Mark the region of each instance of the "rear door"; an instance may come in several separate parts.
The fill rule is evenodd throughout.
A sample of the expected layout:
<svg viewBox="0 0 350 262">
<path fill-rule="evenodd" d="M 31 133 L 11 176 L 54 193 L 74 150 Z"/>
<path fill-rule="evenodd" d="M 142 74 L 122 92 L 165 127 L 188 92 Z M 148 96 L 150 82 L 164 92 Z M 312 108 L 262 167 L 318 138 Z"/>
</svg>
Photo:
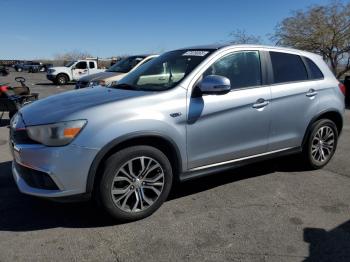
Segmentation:
<svg viewBox="0 0 350 262">
<path fill-rule="evenodd" d="M 302 57 L 296 54 L 270 51 L 270 69 L 272 85 L 271 86 L 271 130 L 269 142 L 269 151 L 297 147 L 301 145 L 306 129 L 311 120 L 317 113 L 318 100 L 317 95 L 318 85 L 317 81 L 310 80 L 307 67 L 304 62 Z"/>
<path fill-rule="evenodd" d="M 190 169 L 242 158 L 259 154 L 266 152 L 269 132 L 270 114 L 269 99 L 270 101 L 270 90 L 269 86 L 263 84 L 260 56 L 258 51 L 238 51 L 224 56 L 213 63 L 204 73 L 201 77 L 208 75 L 218 75 L 230 78 L 232 90 L 228 93 L 223 95 L 196 95 L 196 92 L 192 92 L 189 105 L 188 113 L 187 136 L 188 166 Z"/>
<path fill-rule="evenodd" d="M 88 74 L 93 74 L 97 72 L 98 71 L 97 68 L 97 63 L 94 61 L 89 61 L 88 64 Z"/>
</svg>

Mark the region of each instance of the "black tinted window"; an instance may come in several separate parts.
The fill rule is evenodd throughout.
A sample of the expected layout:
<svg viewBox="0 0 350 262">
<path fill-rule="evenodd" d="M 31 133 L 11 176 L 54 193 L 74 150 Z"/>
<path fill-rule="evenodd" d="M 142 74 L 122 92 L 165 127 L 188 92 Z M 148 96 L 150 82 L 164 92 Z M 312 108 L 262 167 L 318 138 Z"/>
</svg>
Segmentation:
<svg viewBox="0 0 350 262">
<path fill-rule="evenodd" d="M 204 76 L 209 75 L 218 75 L 226 77 L 230 80 L 232 89 L 235 89 L 260 85 L 261 85 L 261 71 L 259 53 L 258 51 L 247 51 L 245 52 L 237 52 L 226 56 L 217 61 L 209 68 L 208 68 L 204 74 Z"/>
<path fill-rule="evenodd" d="M 77 68 L 75 69 L 86 69 L 87 67 L 87 62 L 83 61 L 79 62 L 78 62 L 75 67 Z"/>
<path fill-rule="evenodd" d="M 89 62 L 89 68 L 93 69 L 94 67 L 95 69 L 95 63 L 93 62 Z"/>
<path fill-rule="evenodd" d="M 297 55 L 290 54 L 286 53 L 274 52 L 270 52 L 270 55 L 273 69 L 274 79 L 274 83 L 292 82 L 294 81 L 307 80 L 308 78 L 307 72 L 304 64 L 301 58 Z"/>
<path fill-rule="evenodd" d="M 310 73 L 309 79 L 322 79 L 324 78 L 323 74 L 316 64 L 310 59 L 305 57 L 304 58 L 308 66 Z"/>
</svg>

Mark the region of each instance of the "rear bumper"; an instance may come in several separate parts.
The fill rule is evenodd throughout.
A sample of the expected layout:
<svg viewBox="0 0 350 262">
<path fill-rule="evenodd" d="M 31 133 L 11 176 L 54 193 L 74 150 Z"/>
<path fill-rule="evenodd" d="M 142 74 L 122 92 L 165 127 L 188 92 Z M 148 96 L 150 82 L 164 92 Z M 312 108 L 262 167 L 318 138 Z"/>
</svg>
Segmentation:
<svg viewBox="0 0 350 262">
<path fill-rule="evenodd" d="M 85 195 L 88 173 L 93 160 L 97 153 L 97 149 L 91 149 L 82 147 L 75 145 L 70 145 L 62 147 L 47 147 L 39 144 L 13 145 L 11 142 L 10 146 L 13 156 L 12 171 L 14 179 L 20 191 L 25 194 L 52 199 L 56 200 L 74 198 L 79 195 Z"/>
</svg>

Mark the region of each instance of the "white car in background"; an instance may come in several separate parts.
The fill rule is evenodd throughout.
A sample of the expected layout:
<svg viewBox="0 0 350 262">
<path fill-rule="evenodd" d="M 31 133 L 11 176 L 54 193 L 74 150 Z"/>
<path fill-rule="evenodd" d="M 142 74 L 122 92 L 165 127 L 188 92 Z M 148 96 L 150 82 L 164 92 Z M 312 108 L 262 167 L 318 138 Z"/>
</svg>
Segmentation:
<svg viewBox="0 0 350 262">
<path fill-rule="evenodd" d="M 130 56 L 123 59 L 119 61 L 107 70 L 96 74 L 92 74 L 83 77 L 78 80 L 75 89 L 79 89 L 91 86 L 95 86 L 99 85 L 103 86 L 107 86 L 113 83 L 114 84 L 121 79 L 130 72 L 153 59 L 159 55 L 136 55 L 134 56 Z"/>
<path fill-rule="evenodd" d="M 62 85 L 66 84 L 69 82 L 78 80 L 82 77 L 92 74 L 94 74 L 105 71 L 105 69 L 98 69 L 98 64 L 96 60 L 79 60 L 75 61 L 72 61 L 62 67 L 52 67 L 48 69 L 47 74 L 47 79 L 57 84 Z"/>
</svg>

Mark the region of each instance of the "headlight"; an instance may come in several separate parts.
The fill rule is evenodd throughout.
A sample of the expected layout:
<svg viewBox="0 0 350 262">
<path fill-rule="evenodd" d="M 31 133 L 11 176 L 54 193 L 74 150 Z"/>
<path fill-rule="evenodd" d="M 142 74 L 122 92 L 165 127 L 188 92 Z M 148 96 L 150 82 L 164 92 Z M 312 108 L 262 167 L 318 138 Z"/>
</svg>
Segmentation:
<svg viewBox="0 0 350 262">
<path fill-rule="evenodd" d="M 103 80 L 100 80 L 96 81 L 91 81 L 89 84 L 89 86 L 99 86 L 97 85 L 105 86 L 106 84 L 107 83 Z"/>
<path fill-rule="evenodd" d="M 73 121 L 61 122 L 53 124 L 44 125 L 36 126 L 31 126 L 27 127 L 27 132 L 29 137 L 33 140 L 45 145 L 50 146 L 63 146 L 68 144 L 79 134 L 86 124 L 88 122 L 85 120 L 75 120 Z"/>
<path fill-rule="evenodd" d="M 55 69 L 50 69 L 49 68 L 48 73 L 54 73 L 55 71 Z"/>
</svg>

